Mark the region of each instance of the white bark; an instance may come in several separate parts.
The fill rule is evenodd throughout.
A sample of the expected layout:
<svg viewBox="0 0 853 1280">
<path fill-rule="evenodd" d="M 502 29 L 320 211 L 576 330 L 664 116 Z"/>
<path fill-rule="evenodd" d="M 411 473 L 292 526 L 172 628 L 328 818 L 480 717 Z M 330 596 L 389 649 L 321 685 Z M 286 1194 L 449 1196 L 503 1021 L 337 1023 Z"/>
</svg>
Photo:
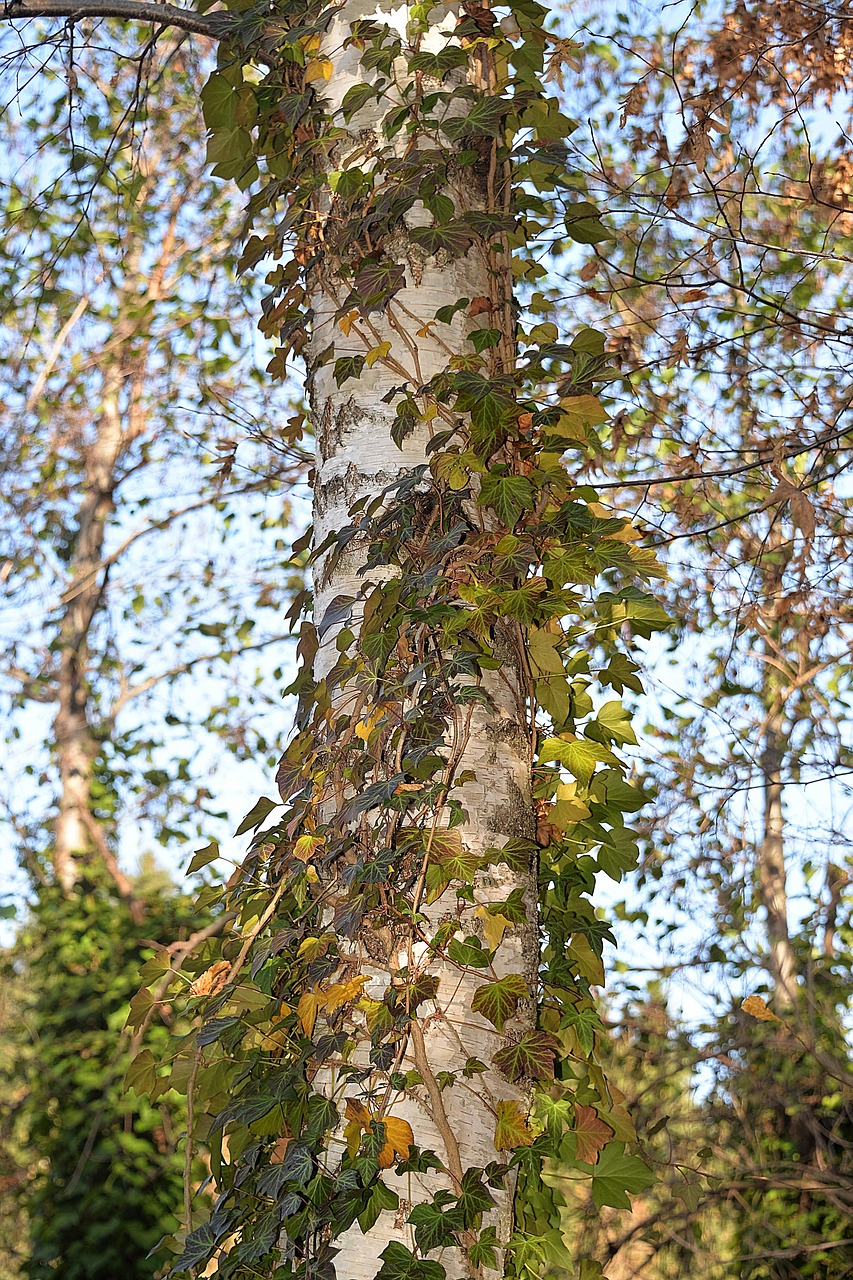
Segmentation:
<svg viewBox="0 0 853 1280">
<path fill-rule="evenodd" d="M 424 255 L 402 232 L 381 245 L 385 255 L 405 268 L 406 284 L 385 312 L 358 318 L 345 336 L 336 316 L 348 289 L 335 279 L 333 261 L 315 279 L 311 302 L 314 314 L 311 356 L 333 347 L 333 358 L 314 370 L 311 380 L 312 413 L 316 431 L 315 541 L 350 524 L 349 509 L 354 500 L 376 494 L 426 460 L 427 428 L 421 428 L 398 448 L 389 436 L 396 408 L 382 400 L 391 387 L 401 385 L 401 366 L 415 388 L 446 368 L 452 354 L 472 351 L 466 333 L 481 324 L 458 312 L 452 323 L 424 330 L 440 307 L 491 293 L 488 266 L 475 249 L 458 259 Z M 406 1181 L 388 1173 L 384 1179 L 409 1204 L 429 1199 L 440 1186 L 453 1186 L 460 1172 L 501 1158 L 494 1145 L 494 1100 L 513 1098 L 524 1104 L 524 1090 L 507 1082 L 493 1069 L 441 1091 L 430 1078 L 443 1071 L 458 1073 L 471 1056 L 487 1064 L 506 1039 L 470 1008 L 473 995 L 488 973 L 463 973 L 450 964 L 431 965 L 441 982 L 436 1002 L 418 1010 L 430 1072 L 426 1074 L 415 1028 L 402 1069 L 415 1069 L 428 1079 L 405 1096 L 393 1097 L 387 1111 L 410 1122 L 419 1148 L 435 1150 L 451 1175 L 410 1176 Z M 465 846 L 477 852 L 503 844 L 509 836 L 533 836 L 529 741 L 519 674 L 507 644 L 504 667 L 487 680 L 493 709 L 457 707 L 457 730 L 470 731 L 460 768 L 473 770 L 477 778 L 457 792 L 469 816 L 461 831 Z M 519 884 L 525 889 L 530 925 L 509 931 L 496 957 L 496 972 L 524 974 L 534 995 L 538 950 L 533 883 L 500 864 L 475 886 L 478 903 L 504 898 Z M 336 110 L 348 88 L 364 79 L 357 48 L 342 49 L 353 19 L 369 17 L 395 25 L 405 34 L 406 8 L 371 5 L 354 0 L 339 11 L 326 36 L 320 56 L 334 61 L 334 72 L 326 90 L 330 107 Z M 372 1280 L 379 1268 L 378 1255 L 392 1239 L 413 1248 L 412 1228 L 405 1226 L 406 1212 L 384 1212 L 367 1236 L 355 1225 L 338 1239 L 337 1280 Z M 329 558 L 315 568 L 315 617 L 321 623 L 332 599 L 357 595 L 365 588 L 363 546 L 354 540 L 331 568 Z M 348 125 L 352 146 L 340 145 L 334 167 L 345 168 L 350 157 L 362 168 L 372 164 L 371 152 L 382 144 L 374 128 L 392 105 L 387 101 L 359 112 Z M 384 342 L 391 343 L 388 356 L 337 388 L 334 377 L 335 358 L 362 354 Z M 378 963 L 367 939 L 359 970 L 372 976 L 367 992 L 377 998 L 392 979 L 389 968 Z M 420 47 L 442 48 L 457 19 L 451 8 L 433 10 L 436 26 Z M 336 657 L 336 626 L 324 634 L 315 669 L 318 677 L 326 676 Z M 512 1188 L 508 1184 L 492 1217 L 503 1240 L 510 1230 Z M 474 1274 L 457 1249 L 440 1258 L 450 1277 Z M 456 902 L 452 890 L 427 909 L 435 925 Z M 532 1001 L 522 1006 L 507 1030 L 532 1025 Z M 448 191 L 461 212 L 472 196 L 461 189 Z M 409 226 L 429 220 L 417 205 L 409 215 Z M 337 1138 L 329 1155 L 335 1164 Z"/>
</svg>

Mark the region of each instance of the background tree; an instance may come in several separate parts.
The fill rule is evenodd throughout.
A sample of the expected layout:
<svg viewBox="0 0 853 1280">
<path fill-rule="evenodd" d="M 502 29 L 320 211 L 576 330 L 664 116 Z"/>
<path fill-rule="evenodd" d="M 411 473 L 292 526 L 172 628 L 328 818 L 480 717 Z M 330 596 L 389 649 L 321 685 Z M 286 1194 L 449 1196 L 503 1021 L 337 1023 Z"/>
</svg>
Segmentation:
<svg viewBox="0 0 853 1280">
<path fill-rule="evenodd" d="M 711 1175 L 710 1183 L 638 1216 L 626 1235 L 652 1244 L 631 1262 L 627 1243 L 615 1266 L 636 1274 L 844 1275 L 852 1248 L 843 1221 L 850 1190 L 846 1149 L 851 1085 L 844 1015 L 849 999 L 849 959 L 834 930 L 849 915 L 847 844 L 843 820 L 849 745 L 848 505 L 845 472 L 849 464 L 849 352 L 843 316 L 850 275 L 842 178 L 848 146 L 833 124 L 845 115 L 846 30 L 841 13 L 792 4 L 771 13 L 743 6 L 722 20 L 714 9 L 698 7 L 683 26 L 613 25 L 609 55 L 583 31 L 574 48 L 591 97 L 614 105 L 577 136 L 580 183 L 614 215 L 578 274 L 587 284 L 571 302 L 594 320 L 605 301 L 618 307 L 610 342 L 625 362 L 624 400 L 609 429 L 585 442 L 593 475 L 608 466 L 607 490 L 645 517 L 671 574 L 670 607 L 681 624 L 669 669 L 661 662 L 651 729 L 657 804 L 646 820 L 650 851 L 625 920 L 667 941 L 671 997 L 686 1013 L 683 1070 L 693 1071 L 700 1097 L 667 1125 L 675 1146 L 671 1186 L 683 1194 L 685 1167 Z M 667 1097 L 668 1050 L 644 1059 L 643 1094 Z M 758 990 L 785 1022 L 755 1022 L 737 1011 L 744 994 Z M 698 1162 L 682 1142 L 704 1118 L 707 1127 Z M 628 1042 L 630 1056 L 648 1036 L 635 1029 Z M 652 1132 L 670 1107 L 647 1119 Z"/>
<path fill-rule="evenodd" d="M 295 435 L 267 445 L 257 414 L 295 413 L 286 396 L 264 391 L 232 267 L 238 214 L 204 174 L 203 140 L 193 108 L 201 70 L 192 52 L 174 44 L 156 75 L 156 93 L 142 94 L 151 65 L 128 65 L 102 46 L 75 57 L 73 85 L 48 77 L 16 99 L 6 135 L 15 177 L 8 183 L 2 260 L 4 376 L 2 507 L 5 592 L 2 675 L 10 745 L 4 800 L 8 825 L 32 885 L 28 914 L 6 959 L 14 1004 L 3 1016 L 11 1044 L 4 1071 L 14 1103 L 4 1146 L 10 1157 L 8 1191 L 24 1201 L 25 1217 L 5 1198 L 9 1275 L 153 1275 L 159 1260 L 148 1257 L 178 1208 L 184 1160 L 176 1148 L 184 1119 L 173 1098 L 147 1104 L 122 1084 L 135 1044 L 120 1031 L 142 962 L 160 950 L 175 965 L 225 919 L 200 910 L 146 859 L 135 874 L 127 865 L 155 841 L 173 846 L 227 816 L 211 805 L 211 775 L 223 747 L 244 759 L 264 757 L 263 710 L 277 703 L 285 609 L 298 583 L 280 543 L 291 518 L 290 492 L 305 463 Z M 249 556 L 240 543 L 248 520 L 264 523 Z M 280 647 L 274 664 L 260 664 L 271 643 Z M 164 160 L 178 129 L 181 149 Z M 151 1031 L 164 1044 L 165 1025 Z"/>
</svg>

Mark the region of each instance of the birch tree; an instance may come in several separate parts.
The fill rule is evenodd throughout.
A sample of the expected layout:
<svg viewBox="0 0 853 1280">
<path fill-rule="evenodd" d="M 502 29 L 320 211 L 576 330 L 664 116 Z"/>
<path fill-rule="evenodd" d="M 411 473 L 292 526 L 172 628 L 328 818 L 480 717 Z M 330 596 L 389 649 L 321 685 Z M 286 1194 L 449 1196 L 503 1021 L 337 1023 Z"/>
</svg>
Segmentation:
<svg viewBox="0 0 853 1280">
<path fill-rule="evenodd" d="M 354 1280 L 540 1274 L 560 1257 L 557 1233 L 512 1232 L 512 1200 L 519 1169 L 533 1179 L 544 1155 L 559 1154 L 591 1181 L 596 1204 L 622 1205 L 649 1181 L 646 1166 L 626 1150 L 634 1131 L 595 1058 L 600 1025 L 591 995 L 609 930 L 589 902 L 598 871 L 618 879 L 638 855 L 623 817 L 643 804 L 617 753 L 635 737 L 618 695 L 637 684 L 637 666 L 619 647 L 620 635 L 647 634 L 664 620 L 637 584 L 656 570 L 623 518 L 613 518 L 573 473 L 578 442 L 607 417 L 595 392 L 611 375 L 602 335 L 583 327 L 561 337 L 537 291 L 539 236 L 582 239 L 601 225 L 598 210 L 577 196 L 562 140 L 573 128 L 542 84 L 546 59 L 557 68 L 570 51 L 545 33 L 547 10 L 530 0 L 495 11 L 475 4 L 398 6 L 350 0 L 320 11 L 292 0 L 274 11 L 196 14 L 120 2 L 86 9 L 222 37 L 217 66 L 202 94 L 214 172 L 249 189 L 252 230 L 242 261 L 269 267 L 261 328 L 281 341 L 270 371 L 281 374 L 291 353 L 304 357 L 317 449 L 314 479 L 314 616 L 301 627 L 298 725 L 277 772 L 282 804 L 262 797 L 240 829 L 255 832 L 245 862 L 226 890 L 235 930 L 200 949 L 189 1006 L 199 1025 L 161 1068 L 138 1065 L 153 1095 L 173 1087 L 186 1092 L 189 1116 L 185 1224 L 174 1269 Z M 219 1198 L 192 1206 L 192 1142 L 206 1140 Z M 181 996 L 166 963 L 132 1004 L 131 1027 L 143 1024 L 157 1000 Z M 6 11 L 11 20 L 66 13 L 60 1 Z"/>
</svg>

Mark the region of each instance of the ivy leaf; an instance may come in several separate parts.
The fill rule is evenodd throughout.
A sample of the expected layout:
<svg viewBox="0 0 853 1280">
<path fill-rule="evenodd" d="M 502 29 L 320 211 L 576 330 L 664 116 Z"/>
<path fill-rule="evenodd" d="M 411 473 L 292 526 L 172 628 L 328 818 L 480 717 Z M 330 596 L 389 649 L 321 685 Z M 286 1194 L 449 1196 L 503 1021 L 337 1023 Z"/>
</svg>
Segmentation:
<svg viewBox="0 0 853 1280">
<path fill-rule="evenodd" d="M 260 797 L 256 803 L 240 824 L 235 833 L 235 837 L 243 834 L 260 826 L 274 809 L 280 806 L 280 802 L 274 801 L 266 797 Z"/>
<path fill-rule="evenodd" d="M 581 202 L 568 208 L 565 215 L 566 230 L 569 238 L 578 243 L 585 244 L 594 244 L 602 241 L 614 239 L 614 235 L 603 224 L 599 210 L 593 205 L 588 202 Z"/>
<path fill-rule="evenodd" d="M 465 1227 L 470 1228 L 476 1225 L 481 1215 L 495 1206 L 495 1201 L 488 1189 L 483 1183 L 481 1176 L 482 1170 L 475 1168 L 470 1168 L 463 1174 L 461 1190 L 458 1200 L 458 1206 L 462 1213 Z"/>
<path fill-rule="evenodd" d="M 198 1031 L 197 1042 L 200 1047 L 204 1047 L 215 1042 L 226 1030 L 238 1024 L 239 1018 L 234 1015 L 220 1018 L 215 1018 L 205 1023 Z"/>
<path fill-rule="evenodd" d="M 608 422 L 608 415 L 597 397 L 588 394 L 566 398 L 561 403 L 561 413 L 556 423 L 548 425 L 544 430 L 546 434 L 559 434 L 574 439 L 585 439 L 586 427 L 592 427 Z"/>
<path fill-rule="evenodd" d="M 574 1112 L 574 1128 L 569 1131 L 575 1135 L 575 1155 L 577 1160 L 593 1164 L 598 1154 L 613 1137 L 613 1130 L 598 1115 L 594 1107 L 575 1103 Z"/>
<path fill-rule="evenodd" d="M 600 707 L 597 713 L 595 722 L 604 732 L 606 738 L 620 745 L 630 744 L 637 745 L 637 738 L 631 722 L 630 714 L 619 700 L 611 700 Z"/>
<path fill-rule="evenodd" d="M 365 357 L 358 355 L 337 358 L 335 363 L 334 374 L 336 384 L 338 388 L 350 378 L 359 379 L 365 364 Z"/>
<path fill-rule="evenodd" d="M 268 1115 L 273 1109 L 279 1105 L 278 1100 L 270 1094 L 262 1094 L 252 1097 L 235 1101 L 218 1114 L 212 1125 L 211 1132 L 215 1133 L 222 1129 L 231 1122 L 248 1125 Z"/>
<path fill-rule="evenodd" d="M 482 921 L 483 933 L 490 950 L 495 951 L 501 944 L 504 933 L 512 923 L 509 919 L 499 913 L 492 911 L 487 906 L 479 905 L 474 912 L 474 916 Z"/>
<path fill-rule="evenodd" d="M 314 1158 L 311 1148 L 304 1143 L 292 1142 L 288 1146 L 284 1161 L 281 1167 L 283 1177 L 301 1186 L 305 1186 L 310 1181 L 314 1168 Z"/>
<path fill-rule="evenodd" d="M 484 350 L 492 348 L 499 344 L 501 337 L 501 332 L 496 329 L 477 329 L 472 331 L 468 334 L 468 338 L 474 347 L 475 351 L 479 354 Z"/>
<path fill-rule="evenodd" d="M 363 311 L 367 312 L 384 309 L 385 305 L 405 285 L 405 271 L 399 264 L 375 258 L 363 259 L 355 276 L 354 283 L 358 303 Z"/>
<path fill-rule="evenodd" d="M 441 323 L 450 324 L 457 312 L 465 309 L 469 304 L 469 298 L 460 298 L 456 303 L 438 308 L 435 314 L 435 320 Z"/>
<path fill-rule="evenodd" d="M 452 1211 L 444 1212 L 441 1206 L 445 1202 L 454 1198 L 447 1192 L 438 1192 L 433 1203 L 422 1203 L 414 1206 L 407 1221 L 415 1227 L 415 1240 L 419 1250 L 424 1253 L 456 1244 L 454 1232 L 463 1226 L 461 1213 Z"/>
<path fill-rule="evenodd" d="M 442 250 L 454 256 L 463 253 L 471 244 L 471 236 L 465 229 L 458 226 L 435 225 L 431 227 L 420 227 L 411 229 L 409 233 L 410 239 L 429 254 L 435 254 Z"/>
<path fill-rule="evenodd" d="M 385 1139 L 384 1144 L 379 1153 L 378 1158 L 380 1169 L 390 1168 L 394 1161 L 395 1153 L 404 1160 L 408 1158 L 410 1149 L 414 1143 L 414 1137 L 412 1129 L 407 1121 L 399 1117 L 386 1115 L 381 1118 L 381 1122 L 384 1127 Z"/>
<path fill-rule="evenodd" d="M 201 98 L 204 118 L 207 128 L 212 131 L 233 127 L 236 122 L 235 115 L 238 99 L 233 86 L 224 74 L 214 72 L 208 79 L 201 91 Z"/>
<path fill-rule="evenodd" d="M 455 938 L 450 942 L 447 953 L 449 959 L 455 964 L 468 968 L 487 968 L 490 962 L 489 953 L 485 951 L 477 938 L 472 936 L 462 941 Z"/>
<path fill-rule="evenodd" d="M 173 1275 L 190 1268 L 201 1262 L 206 1261 L 217 1242 L 218 1236 L 210 1220 L 192 1231 L 186 1238 L 183 1251 L 176 1260 L 172 1269 L 169 1274 Z"/>
<path fill-rule="evenodd" d="M 593 1198 L 596 1208 L 609 1207 L 623 1209 L 631 1209 L 629 1194 L 638 1194 L 653 1184 L 654 1178 L 647 1166 L 637 1157 L 625 1154 L 625 1143 L 613 1141 L 605 1147 L 592 1171 L 592 1184 Z"/>
<path fill-rule="evenodd" d="M 523 899 L 523 889 L 515 888 L 510 893 L 506 899 L 496 901 L 489 904 L 487 909 L 490 914 L 501 917 L 516 925 L 526 923 L 528 919 L 527 912 Z"/>
<path fill-rule="evenodd" d="M 206 846 L 196 851 L 187 869 L 187 874 L 192 874 L 213 862 L 219 857 L 219 844 L 215 841 L 210 843 Z"/>
<path fill-rule="evenodd" d="M 399 1204 L 399 1196 L 379 1179 L 374 1186 L 367 1204 L 363 1211 L 358 1216 L 358 1222 L 362 1232 L 367 1233 L 373 1227 L 382 1211 L 395 1209 Z"/>
<path fill-rule="evenodd" d="M 301 994 L 297 1007 L 297 1017 L 304 1035 L 310 1039 L 315 1025 L 317 1013 L 320 1003 L 320 998 L 317 992 L 308 991 Z"/>
<path fill-rule="evenodd" d="M 519 1001 L 529 996 L 529 989 L 524 979 L 518 974 L 509 974 L 495 981 L 484 984 L 478 988 L 473 998 L 472 1007 L 475 1011 L 480 1013 L 501 1032 L 507 1020 L 513 1016 Z"/>
<path fill-rule="evenodd" d="M 555 634 L 543 629 L 531 628 L 528 637 L 528 655 L 535 673 L 563 676 L 565 670 L 564 663 L 560 650 L 563 640 L 563 635 L 559 632 Z"/>
<path fill-rule="evenodd" d="M 498 1267 L 496 1250 L 499 1244 L 496 1229 L 492 1227 L 488 1227 L 481 1232 L 478 1239 L 469 1246 L 468 1253 L 472 1266 L 480 1268 L 484 1267 L 494 1270 Z"/>
<path fill-rule="evenodd" d="M 571 1105 L 566 1098 L 553 1098 L 543 1090 L 537 1093 L 535 1100 L 535 1109 L 537 1118 L 542 1122 L 548 1135 L 554 1143 L 558 1143 L 564 1131 L 569 1128 Z"/>
<path fill-rule="evenodd" d="M 133 1060 L 126 1073 L 124 1080 L 125 1087 L 134 1089 L 138 1094 L 149 1094 L 155 1087 L 157 1082 L 156 1063 L 153 1055 L 150 1049 L 143 1049 Z"/>
<path fill-rule="evenodd" d="M 539 763 L 556 761 L 565 766 L 572 775 L 584 786 L 589 784 L 597 763 L 616 763 L 613 753 L 601 744 L 596 744 L 586 739 L 577 739 L 570 742 L 561 738 L 549 737 L 542 742 L 539 751 Z"/>
<path fill-rule="evenodd" d="M 436 1261 L 418 1258 L 406 1247 L 396 1242 L 391 1242 L 380 1255 L 383 1265 L 374 1280 L 446 1280 L 446 1269 Z"/>
<path fill-rule="evenodd" d="M 354 114 L 364 107 L 369 100 L 377 98 L 377 91 L 374 85 L 359 83 L 350 88 L 344 96 L 341 105 L 341 110 L 344 120 L 348 123 Z"/>
<path fill-rule="evenodd" d="M 438 80 L 442 79 L 450 70 L 468 65 L 468 53 L 458 45 L 449 45 L 435 53 L 427 52 L 419 52 L 413 55 L 408 64 L 410 73 L 420 72 Z"/>
<path fill-rule="evenodd" d="M 525 1078 L 534 1079 L 551 1079 L 554 1073 L 554 1060 L 557 1050 L 557 1043 L 553 1036 L 543 1031 L 535 1030 L 526 1033 L 520 1040 L 512 1043 L 494 1055 L 492 1059 L 495 1066 L 513 1083 Z"/>
<path fill-rule="evenodd" d="M 520 1147 L 529 1146 L 534 1142 L 534 1136 L 527 1123 L 526 1116 L 517 1102 L 513 1100 L 497 1101 L 495 1108 L 497 1119 L 494 1140 L 494 1145 L 498 1151 L 513 1150 Z"/>
<path fill-rule="evenodd" d="M 479 503 L 493 508 L 504 525 L 511 529 L 523 510 L 532 509 L 535 504 L 535 495 L 533 487 L 529 480 L 521 476 L 490 473 L 482 476 Z"/>
<path fill-rule="evenodd" d="M 480 97 L 465 116 L 455 117 L 444 121 L 441 127 L 446 136 L 453 141 L 458 141 L 464 137 L 480 134 L 495 137 L 500 133 L 506 116 L 512 105 L 501 97 Z"/>
<path fill-rule="evenodd" d="M 482 864 L 482 860 L 473 851 L 462 848 L 460 839 L 460 846 L 457 852 L 439 853 L 435 856 L 435 861 L 440 867 L 442 874 L 450 880 L 455 880 L 465 884 L 472 884 L 476 874 Z M 435 838 L 432 845 L 435 850 Z"/>
</svg>

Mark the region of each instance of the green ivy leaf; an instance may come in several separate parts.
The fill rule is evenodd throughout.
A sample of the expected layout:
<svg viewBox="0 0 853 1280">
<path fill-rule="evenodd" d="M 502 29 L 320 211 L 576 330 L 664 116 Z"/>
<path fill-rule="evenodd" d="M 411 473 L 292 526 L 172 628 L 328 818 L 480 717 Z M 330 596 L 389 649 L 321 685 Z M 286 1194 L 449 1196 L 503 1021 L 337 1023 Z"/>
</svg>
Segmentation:
<svg viewBox="0 0 853 1280">
<path fill-rule="evenodd" d="M 494 1055 L 492 1059 L 495 1066 L 513 1083 L 523 1079 L 551 1079 L 554 1073 L 554 1061 L 558 1046 L 554 1037 L 543 1031 L 535 1030 L 526 1033 L 520 1040 L 512 1043 Z"/>
<path fill-rule="evenodd" d="M 435 254 L 442 250 L 451 255 L 456 256 L 464 252 L 471 244 L 470 234 L 465 230 L 458 227 L 442 225 L 435 225 L 431 227 L 418 227 L 410 230 L 409 237 L 416 244 L 430 254 Z"/>
<path fill-rule="evenodd" d="M 447 953 L 449 959 L 455 964 L 468 968 L 487 968 L 490 962 L 489 953 L 483 949 L 477 937 L 471 936 L 462 941 L 455 938 L 450 942 Z"/>
<path fill-rule="evenodd" d="M 376 258 L 369 258 L 362 261 L 355 276 L 354 283 L 357 304 L 366 312 L 377 310 L 383 310 L 387 303 L 405 284 L 405 273 L 403 267 L 396 263 Z"/>
<path fill-rule="evenodd" d="M 470 1168 L 463 1174 L 461 1190 L 458 1200 L 458 1205 L 463 1217 L 465 1228 L 474 1228 L 478 1225 L 481 1215 L 494 1207 L 496 1202 L 482 1180 L 482 1171 L 477 1168 Z"/>
<path fill-rule="evenodd" d="M 360 83 L 351 87 L 345 94 L 341 104 L 341 111 L 345 121 L 349 122 L 354 114 L 364 107 L 372 99 L 376 99 L 378 95 L 376 87 L 370 84 Z"/>
<path fill-rule="evenodd" d="M 637 1157 L 625 1153 L 625 1143 L 613 1141 L 608 1144 L 601 1153 L 597 1163 L 592 1168 L 592 1184 L 593 1198 L 596 1208 L 609 1207 L 621 1209 L 631 1209 L 629 1194 L 638 1194 L 652 1185 L 654 1178 L 647 1166 Z"/>
<path fill-rule="evenodd" d="M 218 843 L 214 841 L 195 852 L 187 869 L 187 874 L 192 874 L 200 870 L 214 861 L 219 857 L 219 847 Z"/>
<path fill-rule="evenodd" d="M 239 836 L 260 826 L 275 808 L 280 807 L 280 802 L 271 800 L 267 797 L 260 797 L 250 811 L 245 817 L 235 832 L 235 836 Z"/>
<path fill-rule="evenodd" d="M 500 330 L 494 329 L 477 329 L 470 332 L 468 336 L 469 340 L 478 354 L 484 350 L 496 347 L 499 343 L 502 337 Z"/>
<path fill-rule="evenodd" d="M 446 1272 L 444 1267 L 436 1261 L 418 1258 L 406 1247 L 396 1242 L 391 1242 L 380 1255 L 383 1264 L 375 1280 L 446 1280 Z"/>
<path fill-rule="evenodd" d="M 350 378 L 359 378 L 365 365 L 365 358 L 360 355 L 339 357 L 335 362 L 334 375 L 336 384 L 338 388 Z"/>
<path fill-rule="evenodd" d="M 588 202 L 581 202 L 568 208 L 565 217 L 565 223 L 568 237 L 579 244 L 593 244 L 603 241 L 615 239 L 614 235 L 603 224 L 600 213 L 596 207 Z"/>
<path fill-rule="evenodd" d="M 600 707 L 596 715 L 595 724 L 603 730 L 604 738 L 620 745 L 630 744 L 635 746 L 638 740 L 631 722 L 630 714 L 619 700 L 612 700 Z"/>
<path fill-rule="evenodd" d="M 407 1221 L 415 1227 L 415 1239 L 418 1249 L 424 1253 L 456 1244 L 454 1232 L 463 1228 L 463 1218 L 461 1212 L 455 1206 L 455 1199 L 451 1192 L 441 1191 L 436 1194 L 432 1203 L 425 1203 L 414 1206 Z M 444 1212 L 444 1206 L 454 1203 L 454 1208 Z"/>
<path fill-rule="evenodd" d="M 468 1253 L 471 1263 L 476 1268 L 485 1268 L 496 1270 L 498 1266 L 496 1250 L 499 1245 L 496 1229 L 492 1227 L 488 1227 L 481 1232 L 479 1238 L 469 1246 Z"/>
<path fill-rule="evenodd" d="M 399 1204 L 399 1196 L 380 1179 L 374 1186 L 367 1204 L 363 1211 L 358 1216 L 358 1222 L 362 1232 L 367 1233 L 374 1225 L 382 1211 L 396 1209 Z"/>
<path fill-rule="evenodd" d="M 454 68 L 466 66 L 468 61 L 468 55 L 466 51 L 457 45 L 449 45 L 435 53 L 425 52 L 417 52 L 409 61 L 409 69 L 411 73 L 420 72 L 439 80 Z"/>
<path fill-rule="evenodd" d="M 512 103 L 499 97 L 484 96 L 474 103 L 469 112 L 463 116 L 456 116 L 444 121 L 441 127 L 446 136 L 452 141 L 458 141 L 465 137 L 477 135 L 498 136 L 502 129 L 506 115 L 511 109 Z"/>
</svg>

